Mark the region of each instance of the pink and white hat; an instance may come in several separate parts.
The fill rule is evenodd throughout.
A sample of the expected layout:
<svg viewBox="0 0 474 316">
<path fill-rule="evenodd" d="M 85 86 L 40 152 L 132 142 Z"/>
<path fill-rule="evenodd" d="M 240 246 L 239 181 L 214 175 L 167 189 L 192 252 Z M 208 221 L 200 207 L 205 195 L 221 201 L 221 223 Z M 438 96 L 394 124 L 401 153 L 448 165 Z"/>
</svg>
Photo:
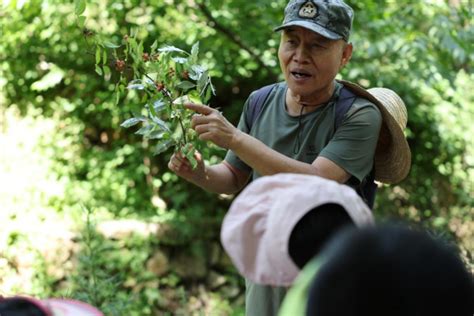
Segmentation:
<svg viewBox="0 0 474 316">
<path fill-rule="evenodd" d="M 277 175 L 261 177 L 248 185 L 234 201 L 224 219 L 221 230 L 221 240 L 224 248 L 238 270 L 243 276 L 256 283 L 277 286 L 290 286 L 300 270 L 292 260 L 288 252 L 288 245 L 291 232 L 300 219 L 313 208 L 328 203 L 335 203 L 342 206 L 357 226 L 373 225 L 374 221 L 371 211 L 353 189 L 337 182 L 316 176 L 297 174 L 277 174 Z"/>
<path fill-rule="evenodd" d="M 50 310 L 53 316 L 68 316 L 72 315 L 79 316 L 103 316 L 103 313 L 94 307 L 83 302 L 75 300 L 67 299 L 45 299 L 40 301 L 44 305 Z"/>
</svg>

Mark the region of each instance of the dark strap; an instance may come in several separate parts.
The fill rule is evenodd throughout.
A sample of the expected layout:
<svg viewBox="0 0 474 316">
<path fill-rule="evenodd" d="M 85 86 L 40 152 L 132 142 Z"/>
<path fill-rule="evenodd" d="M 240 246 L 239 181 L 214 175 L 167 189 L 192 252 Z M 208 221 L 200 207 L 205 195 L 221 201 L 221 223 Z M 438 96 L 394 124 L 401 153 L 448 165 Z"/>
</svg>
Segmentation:
<svg viewBox="0 0 474 316">
<path fill-rule="evenodd" d="M 249 104 L 248 110 L 246 113 L 246 122 L 249 129 L 250 130 L 259 115 L 262 111 L 265 102 L 271 91 L 276 84 L 272 84 L 263 87 L 256 91 L 254 97 L 250 99 Z"/>
<path fill-rule="evenodd" d="M 371 171 L 360 183 L 353 175 L 346 184 L 347 184 L 353 187 L 359 195 L 371 209 L 373 208 L 377 186 L 375 183 L 375 171 L 373 167 Z M 347 88 L 343 86 L 340 93 L 338 101 L 336 105 L 335 123 L 334 128 L 335 131 L 341 126 L 345 116 L 357 97 L 358 96 Z"/>
<path fill-rule="evenodd" d="M 347 88 L 343 86 L 341 89 L 339 97 L 337 102 L 335 106 L 336 106 L 335 121 L 335 126 L 334 130 L 336 131 L 341 125 L 346 114 L 354 102 L 356 98 L 356 95 L 348 89 Z"/>
</svg>

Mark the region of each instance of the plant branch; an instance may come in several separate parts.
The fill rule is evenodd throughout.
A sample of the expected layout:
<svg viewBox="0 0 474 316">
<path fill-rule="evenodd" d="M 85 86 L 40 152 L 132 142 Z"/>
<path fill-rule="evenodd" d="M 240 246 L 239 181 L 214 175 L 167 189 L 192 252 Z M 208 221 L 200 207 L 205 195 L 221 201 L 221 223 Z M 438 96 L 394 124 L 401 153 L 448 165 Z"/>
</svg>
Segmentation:
<svg viewBox="0 0 474 316">
<path fill-rule="evenodd" d="M 197 1 L 196 2 L 197 5 L 206 18 L 214 24 L 214 28 L 222 33 L 238 46 L 249 53 L 261 67 L 265 68 L 271 74 L 273 73 L 272 69 L 267 65 L 264 62 L 258 54 L 256 53 L 241 40 L 238 35 L 233 32 L 220 23 L 217 19 L 213 17 L 210 11 L 203 2 Z"/>
</svg>

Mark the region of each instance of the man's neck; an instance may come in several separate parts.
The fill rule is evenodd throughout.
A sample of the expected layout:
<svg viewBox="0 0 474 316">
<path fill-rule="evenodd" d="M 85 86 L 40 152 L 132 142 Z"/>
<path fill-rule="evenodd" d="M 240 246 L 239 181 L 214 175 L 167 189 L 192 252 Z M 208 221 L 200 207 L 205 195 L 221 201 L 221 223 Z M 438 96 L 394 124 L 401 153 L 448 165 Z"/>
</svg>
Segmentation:
<svg viewBox="0 0 474 316">
<path fill-rule="evenodd" d="M 336 88 L 334 80 L 326 89 L 317 91 L 309 96 L 303 96 L 295 94 L 289 89 L 286 98 L 286 102 L 287 110 L 290 115 L 295 116 L 311 112 L 330 101 Z"/>
</svg>

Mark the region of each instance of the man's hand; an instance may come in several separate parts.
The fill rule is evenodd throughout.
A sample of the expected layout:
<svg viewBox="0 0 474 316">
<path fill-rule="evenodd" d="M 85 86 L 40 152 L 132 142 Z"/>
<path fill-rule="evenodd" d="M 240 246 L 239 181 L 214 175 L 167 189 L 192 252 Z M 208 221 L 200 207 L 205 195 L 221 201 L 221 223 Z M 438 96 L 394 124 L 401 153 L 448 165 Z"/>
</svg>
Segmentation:
<svg viewBox="0 0 474 316">
<path fill-rule="evenodd" d="M 242 132 L 235 127 L 217 110 L 204 105 L 190 103 L 183 105 L 187 108 L 199 114 L 193 116 L 191 123 L 192 128 L 198 133 L 199 139 L 212 142 L 216 145 L 226 149 L 232 149 L 236 142 L 237 137 Z"/>
<path fill-rule="evenodd" d="M 189 161 L 182 153 L 178 151 L 173 154 L 168 164 L 168 168 L 181 177 L 189 181 L 194 182 L 199 182 L 200 179 L 204 179 L 206 174 L 205 165 L 202 156 L 199 152 L 196 152 L 195 156 L 197 163 L 196 169 L 192 169 L 191 163 Z"/>
</svg>

